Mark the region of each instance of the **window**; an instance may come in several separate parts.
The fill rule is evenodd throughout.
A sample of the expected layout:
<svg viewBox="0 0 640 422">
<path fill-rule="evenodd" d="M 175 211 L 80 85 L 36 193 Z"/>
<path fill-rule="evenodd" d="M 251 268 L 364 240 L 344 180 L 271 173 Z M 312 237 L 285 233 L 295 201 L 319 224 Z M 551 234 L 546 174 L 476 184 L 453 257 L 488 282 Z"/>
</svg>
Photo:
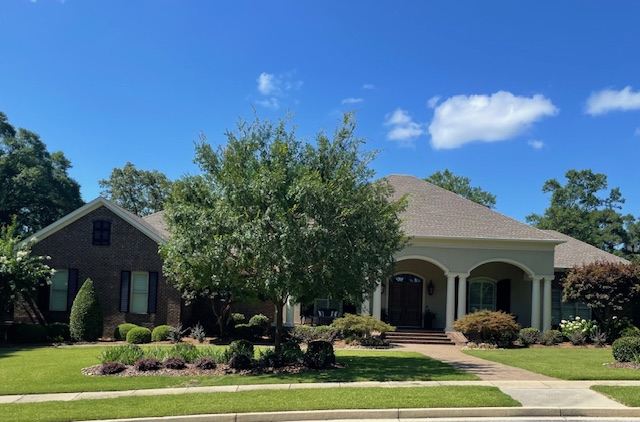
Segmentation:
<svg viewBox="0 0 640 422">
<path fill-rule="evenodd" d="M 156 309 L 158 282 L 158 272 L 126 271 L 121 271 L 120 302 L 120 312 L 128 312 L 140 314 L 155 313 Z"/>
<path fill-rule="evenodd" d="M 552 325 L 558 325 L 562 319 L 567 320 L 572 319 L 578 316 L 585 319 L 592 319 L 591 309 L 581 302 L 563 302 L 562 297 L 563 293 L 562 289 L 552 288 Z"/>
<path fill-rule="evenodd" d="M 148 307 L 149 279 L 147 272 L 133 272 L 131 279 L 131 295 L 130 312 L 140 314 L 147 313 Z"/>
<path fill-rule="evenodd" d="M 69 275 L 67 270 L 57 270 L 52 277 L 50 286 L 49 309 L 51 311 L 67 311 L 68 286 Z"/>
<path fill-rule="evenodd" d="M 93 222 L 93 245 L 110 245 L 110 231 L 111 223 L 108 221 L 100 220 Z"/>
<path fill-rule="evenodd" d="M 471 313 L 480 310 L 487 310 L 496 311 L 496 283 L 490 280 L 482 279 L 480 280 L 474 280 L 469 283 L 468 301 L 469 311 Z"/>
</svg>

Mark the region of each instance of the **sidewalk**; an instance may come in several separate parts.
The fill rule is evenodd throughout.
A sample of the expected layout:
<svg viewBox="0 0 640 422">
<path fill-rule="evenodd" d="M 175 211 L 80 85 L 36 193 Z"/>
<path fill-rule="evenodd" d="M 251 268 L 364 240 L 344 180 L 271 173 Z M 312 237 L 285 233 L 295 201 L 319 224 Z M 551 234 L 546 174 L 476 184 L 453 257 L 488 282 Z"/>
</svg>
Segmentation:
<svg viewBox="0 0 640 422">
<path fill-rule="evenodd" d="M 165 395 L 245 391 L 256 390 L 278 390 L 379 387 L 385 388 L 455 386 L 487 386 L 496 387 L 522 404 L 519 408 L 384 409 L 376 410 L 334 410 L 303 412 L 281 412 L 258 414 L 236 414 L 192 416 L 164 418 L 145 418 L 145 421 L 163 420 L 184 421 L 206 420 L 211 421 L 277 421 L 348 419 L 379 419 L 398 420 L 410 418 L 495 417 L 558 417 L 573 416 L 596 417 L 640 417 L 640 408 L 629 408 L 589 389 L 592 385 L 640 386 L 640 381 L 567 381 L 555 379 L 524 370 L 466 355 L 457 346 L 421 345 L 402 345 L 397 349 L 418 352 L 480 376 L 481 381 L 397 381 L 375 382 L 273 384 L 172 388 L 119 391 L 18 395 L 0 396 L 0 404 L 11 403 L 29 403 L 51 401 L 72 401 L 90 399 L 103 399 L 134 396 Z"/>
</svg>

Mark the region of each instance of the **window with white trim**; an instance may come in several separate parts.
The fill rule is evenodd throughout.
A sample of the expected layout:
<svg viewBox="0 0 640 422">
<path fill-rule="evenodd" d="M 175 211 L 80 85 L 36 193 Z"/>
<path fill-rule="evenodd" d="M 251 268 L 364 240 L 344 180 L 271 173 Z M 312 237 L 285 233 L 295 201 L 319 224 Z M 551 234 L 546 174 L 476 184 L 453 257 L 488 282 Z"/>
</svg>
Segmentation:
<svg viewBox="0 0 640 422">
<path fill-rule="evenodd" d="M 562 302 L 563 293 L 563 289 L 552 288 L 552 325 L 559 325 L 560 321 L 564 319 L 565 320 L 573 319 L 577 316 L 588 320 L 592 318 L 592 312 L 590 308 L 582 302 L 577 301 L 575 302 Z"/>
<path fill-rule="evenodd" d="M 486 279 L 477 279 L 469 282 L 468 293 L 468 304 L 469 314 L 480 310 L 487 310 L 496 311 L 496 284 L 494 281 Z"/>
<path fill-rule="evenodd" d="M 132 313 L 144 314 L 148 312 L 149 279 L 149 272 L 132 272 L 131 277 L 131 286 L 130 307 L 129 311 Z"/>
<path fill-rule="evenodd" d="M 49 302 L 49 311 L 67 311 L 68 285 L 69 276 L 68 274 L 68 270 L 56 270 L 51 279 Z"/>
</svg>

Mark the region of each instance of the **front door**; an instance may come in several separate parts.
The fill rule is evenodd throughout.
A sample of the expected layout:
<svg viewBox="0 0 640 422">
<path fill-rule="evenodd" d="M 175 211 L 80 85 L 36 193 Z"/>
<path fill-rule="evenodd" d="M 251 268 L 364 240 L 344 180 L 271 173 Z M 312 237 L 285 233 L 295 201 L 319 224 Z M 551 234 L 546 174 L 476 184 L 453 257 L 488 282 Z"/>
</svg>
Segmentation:
<svg viewBox="0 0 640 422">
<path fill-rule="evenodd" d="M 403 326 L 420 327 L 422 320 L 422 306 L 423 280 L 419 277 L 409 274 L 397 274 L 390 279 L 389 286 L 389 324 L 397 326 Z"/>
</svg>

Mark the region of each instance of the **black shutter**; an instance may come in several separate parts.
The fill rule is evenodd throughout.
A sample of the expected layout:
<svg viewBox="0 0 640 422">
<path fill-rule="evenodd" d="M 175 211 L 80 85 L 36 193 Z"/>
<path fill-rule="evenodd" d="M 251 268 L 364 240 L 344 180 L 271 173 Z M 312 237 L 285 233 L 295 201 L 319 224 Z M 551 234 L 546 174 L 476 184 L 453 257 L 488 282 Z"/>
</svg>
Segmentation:
<svg viewBox="0 0 640 422">
<path fill-rule="evenodd" d="M 121 274 L 120 297 L 120 312 L 129 312 L 130 283 L 131 283 L 131 271 L 122 271 Z"/>
<path fill-rule="evenodd" d="M 38 308 L 41 312 L 49 310 L 50 300 L 50 295 L 51 285 L 46 283 L 47 282 L 42 282 L 39 286 L 37 292 L 37 299 L 36 301 Z"/>
<path fill-rule="evenodd" d="M 74 300 L 79 289 L 78 282 L 78 269 L 68 269 L 67 302 L 67 310 L 70 311 Z"/>
<path fill-rule="evenodd" d="M 149 272 L 149 280 L 148 303 L 148 313 L 156 313 L 157 300 L 158 280 L 158 272 Z"/>
<path fill-rule="evenodd" d="M 497 285 L 496 300 L 496 310 L 500 311 L 504 311 L 506 313 L 510 313 L 510 301 L 511 283 L 511 279 L 505 279 L 498 281 Z"/>
</svg>

